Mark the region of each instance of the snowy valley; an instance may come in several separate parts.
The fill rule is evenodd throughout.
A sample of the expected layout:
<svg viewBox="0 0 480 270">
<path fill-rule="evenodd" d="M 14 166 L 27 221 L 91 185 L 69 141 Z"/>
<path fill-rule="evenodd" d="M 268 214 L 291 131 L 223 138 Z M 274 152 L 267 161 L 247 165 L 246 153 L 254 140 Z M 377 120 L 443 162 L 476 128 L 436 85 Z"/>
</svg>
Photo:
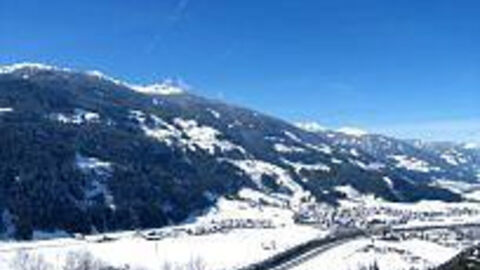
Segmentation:
<svg viewBox="0 0 480 270">
<path fill-rule="evenodd" d="M 25 270 L 183 269 L 216 270 L 296 269 L 300 270 L 345 269 L 425 270 L 440 266 L 464 250 L 480 244 L 480 149 L 473 144 L 424 142 L 397 139 L 349 128 L 332 131 L 313 123 L 296 125 L 257 112 L 189 94 L 187 86 L 169 80 L 149 86 L 140 86 L 120 81 L 98 72 L 82 72 L 38 64 L 19 64 L 0 67 L 0 157 L 3 162 L 0 168 L 0 269 Z M 72 265 L 88 264 L 90 268 L 76 268 Z"/>
</svg>

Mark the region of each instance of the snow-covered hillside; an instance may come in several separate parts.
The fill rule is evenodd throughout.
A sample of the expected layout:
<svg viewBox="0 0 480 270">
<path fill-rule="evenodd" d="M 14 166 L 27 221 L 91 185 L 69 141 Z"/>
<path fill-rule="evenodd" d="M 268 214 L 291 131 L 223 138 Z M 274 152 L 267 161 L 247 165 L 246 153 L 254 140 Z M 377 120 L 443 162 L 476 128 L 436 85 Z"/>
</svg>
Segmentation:
<svg viewBox="0 0 480 270">
<path fill-rule="evenodd" d="M 287 249 L 315 238 L 324 237 L 328 232 L 310 226 L 295 224 L 293 218 L 293 212 L 281 205 L 269 206 L 258 204 L 259 194 L 246 190 L 240 193 L 244 198 L 240 201 L 236 200 L 220 199 L 217 205 L 201 216 L 184 225 L 141 231 L 129 231 L 104 235 L 90 236 L 83 238 L 70 238 L 57 234 L 55 239 L 30 242 L 0 242 L 0 269 L 16 269 L 14 265 L 20 254 L 27 253 L 30 258 L 39 258 L 51 267 L 47 270 L 62 269 L 68 260 L 69 256 L 84 256 L 90 254 L 106 265 L 118 267 L 129 265 L 134 268 L 139 267 L 150 270 L 163 269 L 168 265 L 176 269 L 187 269 L 192 263 L 203 269 L 236 269 L 268 258 Z"/>
<path fill-rule="evenodd" d="M 287 122 L 250 110 L 199 97 L 189 93 L 187 85 L 170 81 L 149 86 L 134 85 L 97 72 L 82 72 L 37 64 L 21 64 L 0 67 L 0 161 L 0 236 L 4 240 L 62 238 L 38 243 L 2 243 L 0 261 L 4 267 L 14 261 L 18 250 L 36 251 L 50 262 L 61 262 L 70 251 L 78 252 L 83 249 L 112 265 L 129 264 L 149 267 L 153 264 L 183 264 L 200 259 L 212 269 L 239 267 L 264 259 L 299 243 L 343 229 L 367 230 L 374 224 L 407 228 L 426 225 L 478 222 L 478 206 L 480 153 L 477 148 L 465 145 L 399 140 L 350 128 L 332 132 L 312 123 L 299 128 Z M 389 250 L 380 239 L 381 247 L 368 248 L 361 254 Z M 234 259 L 228 257 L 227 250 L 238 251 Z M 409 238 L 400 254 L 408 249 Z"/>
<path fill-rule="evenodd" d="M 415 269 L 422 270 L 426 270 L 439 265 L 456 255 L 460 251 L 455 249 L 442 246 L 428 241 L 418 240 L 396 241 L 386 241 L 370 239 L 359 239 L 336 247 L 293 269 L 296 270 L 309 270 L 313 269 L 322 270 L 354 270 L 368 269 L 377 264 L 378 269 L 399 270 L 410 270 Z"/>
<path fill-rule="evenodd" d="M 448 188 L 433 183 L 441 178 L 459 181 L 473 181 L 465 166 L 476 160 L 452 151 L 443 153 L 442 164 L 427 156 L 414 156 L 410 153 L 389 153 L 385 156 L 372 154 L 368 149 L 354 143 L 370 139 L 370 135 L 346 128 L 343 133 L 324 131 L 317 133 L 321 126 L 309 124 L 306 131 L 284 121 L 249 110 L 192 95 L 184 83 L 168 81 L 150 86 L 140 86 L 118 80 L 98 72 L 82 72 L 39 64 L 26 63 L 0 67 L 0 127 L 2 131 L 0 146 L 4 151 L 0 152 L 2 183 L 0 187 L 0 212 L 9 214 L 0 223 L 0 235 L 6 238 L 30 238 L 35 231 L 64 231 L 68 233 L 90 233 L 132 228 L 158 227 L 181 222 L 217 203 L 217 198 L 237 196 L 242 190 L 250 189 L 277 200 L 293 211 L 305 203 L 317 201 L 335 204 L 347 196 L 341 187 L 349 186 L 362 194 L 393 201 L 417 201 L 422 199 L 460 201 L 463 196 Z M 445 177 L 455 161 L 458 169 L 453 177 Z M 380 142 L 372 141 L 373 146 L 383 146 Z M 103 168 L 88 168 L 99 165 Z"/>
<path fill-rule="evenodd" d="M 394 225 L 394 228 L 404 228 L 405 231 L 369 237 L 363 236 L 348 240 L 332 247 L 295 267 L 294 269 L 336 269 L 357 270 L 377 264 L 382 269 L 410 270 L 415 269 L 423 270 L 442 264 L 464 249 L 477 243 L 480 235 L 480 228 L 468 228 L 452 227 L 448 230 L 448 225 L 480 223 L 480 208 L 479 204 L 465 203 L 422 202 L 415 204 L 389 203 L 368 198 L 357 197 L 346 200 L 338 207 L 323 206 L 317 213 L 321 219 L 308 224 L 295 222 L 295 214 L 278 200 L 250 190 L 243 190 L 237 199 L 220 198 L 215 206 L 201 215 L 180 226 L 169 226 L 164 228 L 139 231 L 129 231 L 72 238 L 58 232 L 54 239 L 29 242 L 0 242 L 0 269 L 17 269 L 13 266 L 19 258 L 28 254 L 28 258 L 42 261 L 49 266 L 48 270 L 62 269 L 72 256 L 80 258 L 88 254 L 104 265 L 119 267 L 129 266 L 133 269 L 142 269 L 151 270 L 172 267 L 176 269 L 188 269 L 195 265 L 196 269 L 238 269 L 262 261 L 293 247 L 311 240 L 325 238 L 341 228 L 351 226 L 350 220 L 354 220 L 359 229 L 371 222 Z M 413 228 L 428 226 L 447 226 L 446 229 L 437 228 L 432 230 L 418 231 Z M 267 200 L 269 205 L 259 203 Z"/>
</svg>

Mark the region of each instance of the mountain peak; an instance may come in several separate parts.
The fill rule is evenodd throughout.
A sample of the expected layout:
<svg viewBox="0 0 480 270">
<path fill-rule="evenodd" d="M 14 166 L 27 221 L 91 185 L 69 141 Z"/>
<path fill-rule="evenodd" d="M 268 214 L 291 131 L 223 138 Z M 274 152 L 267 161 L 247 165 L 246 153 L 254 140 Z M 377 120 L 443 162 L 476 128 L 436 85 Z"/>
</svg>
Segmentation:
<svg viewBox="0 0 480 270">
<path fill-rule="evenodd" d="M 368 134 L 368 132 L 359 128 L 353 127 L 343 127 L 339 129 L 338 128 L 337 132 L 343 133 L 347 135 L 360 137 Z"/>
<path fill-rule="evenodd" d="M 0 65 L 0 74 L 4 74 L 11 73 L 21 70 L 43 70 L 54 71 L 52 70 L 61 71 L 71 71 L 70 69 L 64 68 L 60 68 L 50 65 L 40 63 L 22 62 L 23 63 L 18 63 L 7 65 Z"/>
<path fill-rule="evenodd" d="M 137 92 L 152 95 L 175 95 L 185 93 L 190 87 L 185 83 L 180 80 L 166 79 L 160 82 L 149 85 L 132 84 L 109 76 L 98 70 L 92 70 L 83 72 L 78 71 L 78 73 L 82 73 L 99 79 L 108 81 L 131 89 Z M 77 72 L 69 68 L 62 68 L 46 64 L 38 63 L 25 62 L 21 63 L 17 63 L 8 65 L 0 65 L 0 74 L 9 74 L 21 71 L 31 70 L 48 71 Z"/>
</svg>

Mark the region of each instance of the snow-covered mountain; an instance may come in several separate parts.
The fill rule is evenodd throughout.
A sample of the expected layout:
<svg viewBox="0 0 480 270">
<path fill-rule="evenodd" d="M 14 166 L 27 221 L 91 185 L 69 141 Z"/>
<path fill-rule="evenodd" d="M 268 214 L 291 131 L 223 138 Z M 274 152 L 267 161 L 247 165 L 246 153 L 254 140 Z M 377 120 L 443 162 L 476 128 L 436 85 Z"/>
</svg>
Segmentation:
<svg viewBox="0 0 480 270">
<path fill-rule="evenodd" d="M 419 181 L 449 188 L 446 184 L 459 181 L 474 184 L 479 182 L 480 178 L 480 150 L 473 144 L 468 144 L 445 142 L 425 142 L 418 140 L 403 140 L 376 134 L 370 134 L 364 131 L 353 132 L 357 129 L 348 129 L 346 133 L 343 129 L 335 131 L 326 130 L 314 132 L 320 136 L 331 144 L 341 147 L 351 148 L 351 151 L 360 151 L 374 157 L 383 170 L 389 170 L 408 178 L 409 177 L 414 181 Z"/>
<path fill-rule="evenodd" d="M 69 232 L 87 232 L 134 228 L 157 227 L 182 221 L 213 205 L 218 198 L 226 196 L 234 198 L 244 189 L 255 190 L 264 196 L 258 199 L 264 203 L 281 203 L 291 208 L 308 201 L 325 201 L 333 204 L 347 195 L 340 187 L 394 201 L 414 201 L 422 199 L 457 201 L 463 199 L 459 194 L 435 184 L 438 179 L 473 182 L 478 180 L 479 153 L 475 148 L 408 142 L 375 135 L 307 131 L 281 120 L 257 112 L 192 95 L 182 84 L 169 81 L 149 86 L 132 85 L 96 72 L 80 72 L 37 64 L 19 64 L 0 67 L 0 207 L 2 220 L 0 230 L 4 235 L 28 239 L 34 230 L 61 230 Z"/>
</svg>

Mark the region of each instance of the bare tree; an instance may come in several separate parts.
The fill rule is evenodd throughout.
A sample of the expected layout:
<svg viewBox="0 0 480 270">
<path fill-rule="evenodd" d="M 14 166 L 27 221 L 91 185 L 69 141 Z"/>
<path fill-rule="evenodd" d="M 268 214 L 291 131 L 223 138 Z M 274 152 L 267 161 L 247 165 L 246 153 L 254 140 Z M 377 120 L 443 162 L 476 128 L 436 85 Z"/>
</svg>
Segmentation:
<svg viewBox="0 0 480 270">
<path fill-rule="evenodd" d="M 34 253 L 21 250 L 17 252 L 15 256 L 11 262 L 11 269 L 16 270 L 51 270 L 52 266 L 46 262 L 42 256 L 34 254 Z"/>
<path fill-rule="evenodd" d="M 98 259 L 94 257 L 91 253 L 84 251 L 82 252 L 72 252 L 67 255 L 63 269 L 66 270 L 97 270 L 108 269 L 108 266 Z"/>
<path fill-rule="evenodd" d="M 206 265 L 204 261 L 201 258 L 197 257 L 198 258 L 191 259 L 187 266 L 188 267 L 184 270 L 206 270 Z"/>
</svg>

